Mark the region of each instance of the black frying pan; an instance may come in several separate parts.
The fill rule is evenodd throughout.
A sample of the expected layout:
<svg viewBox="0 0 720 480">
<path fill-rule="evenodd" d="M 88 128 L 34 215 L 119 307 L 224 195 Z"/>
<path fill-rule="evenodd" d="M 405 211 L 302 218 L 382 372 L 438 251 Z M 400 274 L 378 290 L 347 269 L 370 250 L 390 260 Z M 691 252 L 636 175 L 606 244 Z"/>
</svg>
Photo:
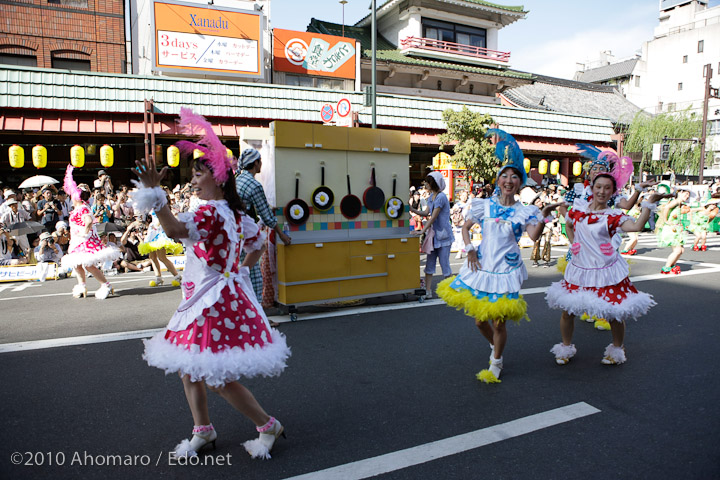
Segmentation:
<svg viewBox="0 0 720 480">
<path fill-rule="evenodd" d="M 311 201 L 315 209 L 323 212 L 329 210 L 332 206 L 334 202 L 334 194 L 330 188 L 324 185 L 324 166 L 321 166 L 321 185 L 313 191 Z"/>
<path fill-rule="evenodd" d="M 343 216 L 349 219 L 353 219 L 359 216 L 362 210 L 362 203 L 360 199 L 356 196 L 351 194 L 350 183 L 350 177 L 348 174 L 347 176 L 348 194 L 341 199 L 340 209 Z"/>
<path fill-rule="evenodd" d="M 363 200 L 364 204 L 368 210 L 378 211 L 385 205 L 385 196 L 382 190 L 376 186 L 375 173 L 375 169 L 373 166 L 371 173 L 371 186 L 366 189 L 363 195 Z"/>
<path fill-rule="evenodd" d="M 296 178 L 296 194 L 294 199 L 289 202 L 284 209 L 285 220 L 294 225 L 301 225 L 306 222 L 309 216 L 309 207 L 305 201 L 299 198 L 299 178 Z"/>
<path fill-rule="evenodd" d="M 386 215 L 389 219 L 394 220 L 400 218 L 404 212 L 404 203 L 400 198 L 396 196 L 396 178 L 393 178 L 393 196 L 389 198 L 386 202 L 384 207 L 384 211 Z"/>
</svg>

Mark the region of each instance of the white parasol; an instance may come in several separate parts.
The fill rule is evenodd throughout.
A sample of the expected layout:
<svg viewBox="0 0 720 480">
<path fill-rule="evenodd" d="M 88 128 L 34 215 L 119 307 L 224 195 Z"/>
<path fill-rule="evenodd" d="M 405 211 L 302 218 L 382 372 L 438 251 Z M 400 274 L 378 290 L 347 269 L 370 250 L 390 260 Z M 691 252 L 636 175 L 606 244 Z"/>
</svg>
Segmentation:
<svg viewBox="0 0 720 480">
<path fill-rule="evenodd" d="M 45 185 L 59 183 L 59 181 L 49 176 L 43 175 L 35 175 L 25 180 L 17 187 L 21 189 L 26 188 L 32 188 L 41 187 Z"/>
</svg>

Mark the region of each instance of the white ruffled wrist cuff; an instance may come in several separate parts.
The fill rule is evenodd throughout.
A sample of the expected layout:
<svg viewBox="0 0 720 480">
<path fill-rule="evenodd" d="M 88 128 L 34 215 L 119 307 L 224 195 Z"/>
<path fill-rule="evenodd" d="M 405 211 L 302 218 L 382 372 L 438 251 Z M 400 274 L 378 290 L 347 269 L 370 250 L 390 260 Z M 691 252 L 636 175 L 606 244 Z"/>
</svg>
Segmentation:
<svg viewBox="0 0 720 480">
<path fill-rule="evenodd" d="M 129 196 L 132 204 L 135 211 L 144 214 L 148 214 L 153 210 L 157 211 L 167 204 L 166 194 L 162 188 L 158 186 L 152 188 L 142 187 L 138 182 L 133 180 L 133 183 L 139 188 L 135 191 L 130 191 Z"/>
<path fill-rule="evenodd" d="M 634 183 L 634 187 L 636 191 L 641 193 L 646 191 L 646 189 L 641 186 L 640 183 L 636 183 L 635 185 Z"/>
<path fill-rule="evenodd" d="M 656 212 L 657 208 L 657 204 L 646 201 L 642 201 L 640 205 L 642 209 L 643 208 L 648 208 L 652 213 Z"/>
</svg>

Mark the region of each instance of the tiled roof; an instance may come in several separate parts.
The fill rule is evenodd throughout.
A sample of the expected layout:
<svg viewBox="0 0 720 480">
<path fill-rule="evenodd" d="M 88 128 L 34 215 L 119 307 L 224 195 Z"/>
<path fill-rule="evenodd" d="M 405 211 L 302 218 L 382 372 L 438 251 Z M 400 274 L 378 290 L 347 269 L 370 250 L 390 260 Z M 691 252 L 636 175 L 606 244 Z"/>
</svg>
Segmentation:
<svg viewBox="0 0 720 480">
<path fill-rule="evenodd" d="M 629 124 L 635 116 L 641 109 L 629 101 L 612 86 L 605 86 L 561 79 L 544 76 L 538 76 L 535 83 L 506 89 L 502 94 L 507 100 L 520 107 L 605 118 L 615 123 Z"/>
<path fill-rule="evenodd" d="M 417 58 L 404 55 L 390 42 L 378 34 L 376 56 L 377 60 L 402 64 L 423 66 L 488 75 L 514 78 L 529 79 L 533 78 L 532 74 L 510 70 L 478 67 L 470 65 Z M 370 27 L 345 26 L 344 33 L 346 38 L 353 38 L 360 41 L 363 58 L 371 58 L 371 36 Z M 343 32 L 342 25 L 323 21 L 313 18 L 307 28 L 309 32 L 341 36 Z"/>
<path fill-rule="evenodd" d="M 441 0 L 437 1 L 443 1 L 457 5 L 461 5 L 464 3 L 470 3 L 485 7 L 486 7 L 503 11 L 509 14 L 525 14 L 524 6 L 508 6 L 496 4 L 482 0 L 452 0 L 454 1 Z M 377 11 L 380 11 L 387 6 L 387 7 L 392 6 L 393 3 L 399 3 L 401 0 L 388 0 L 380 5 L 376 5 Z M 369 14 L 357 22 L 356 25 L 362 24 L 367 21 L 371 14 Z M 369 7 L 370 11 L 371 7 Z"/>
<path fill-rule="evenodd" d="M 578 81 L 592 83 L 597 83 L 612 79 L 630 77 L 638 60 L 636 57 L 632 59 L 600 67 L 578 72 Z"/>
<path fill-rule="evenodd" d="M 365 125 L 371 124 L 371 109 L 363 106 L 363 93 L 287 86 L 175 77 L 140 76 L 91 72 L 71 72 L 60 70 L 1 65 L 0 70 L 0 122 L 9 109 L 20 109 L 143 114 L 143 100 L 153 97 L 156 112 L 177 115 L 182 106 L 192 105 L 197 112 L 209 117 L 270 120 L 286 120 L 319 122 L 319 111 L 325 103 L 335 103 L 344 97 L 348 98 L 358 112 L 360 122 Z M 490 114 L 500 127 L 512 134 L 586 141 L 609 142 L 613 131 L 612 123 L 604 118 L 485 104 L 467 104 L 445 100 L 378 93 L 377 98 L 377 126 L 411 129 L 444 130 L 446 126 L 442 119 L 442 112 L 449 108 L 459 110 L 466 106 L 473 111 Z"/>
</svg>

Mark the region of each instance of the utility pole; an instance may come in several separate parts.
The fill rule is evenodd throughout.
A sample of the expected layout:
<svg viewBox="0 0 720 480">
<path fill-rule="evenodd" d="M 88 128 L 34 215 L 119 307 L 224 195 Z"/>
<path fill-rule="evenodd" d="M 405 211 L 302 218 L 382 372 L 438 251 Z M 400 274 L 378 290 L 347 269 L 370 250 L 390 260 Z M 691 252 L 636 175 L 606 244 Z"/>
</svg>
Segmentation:
<svg viewBox="0 0 720 480">
<path fill-rule="evenodd" d="M 371 21 L 371 47 L 372 51 L 371 70 L 371 82 L 372 120 L 372 127 L 373 129 L 377 128 L 376 116 L 377 106 L 376 94 L 377 78 L 376 62 L 377 36 L 376 11 L 376 0 L 372 0 L 371 6 L 372 10 Z"/>
<path fill-rule="evenodd" d="M 702 185 L 703 181 L 703 176 L 706 147 L 706 137 L 707 123 L 709 98 L 720 98 L 720 89 L 714 88 L 716 89 L 711 88 L 712 68 L 711 64 L 707 64 L 704 69 L 706 81 L 705 82 L 704 97 L 703 108 L 702 131 L 700 142 L 701 146 L 700 159 L 699 184 Z"/>
</svg>

